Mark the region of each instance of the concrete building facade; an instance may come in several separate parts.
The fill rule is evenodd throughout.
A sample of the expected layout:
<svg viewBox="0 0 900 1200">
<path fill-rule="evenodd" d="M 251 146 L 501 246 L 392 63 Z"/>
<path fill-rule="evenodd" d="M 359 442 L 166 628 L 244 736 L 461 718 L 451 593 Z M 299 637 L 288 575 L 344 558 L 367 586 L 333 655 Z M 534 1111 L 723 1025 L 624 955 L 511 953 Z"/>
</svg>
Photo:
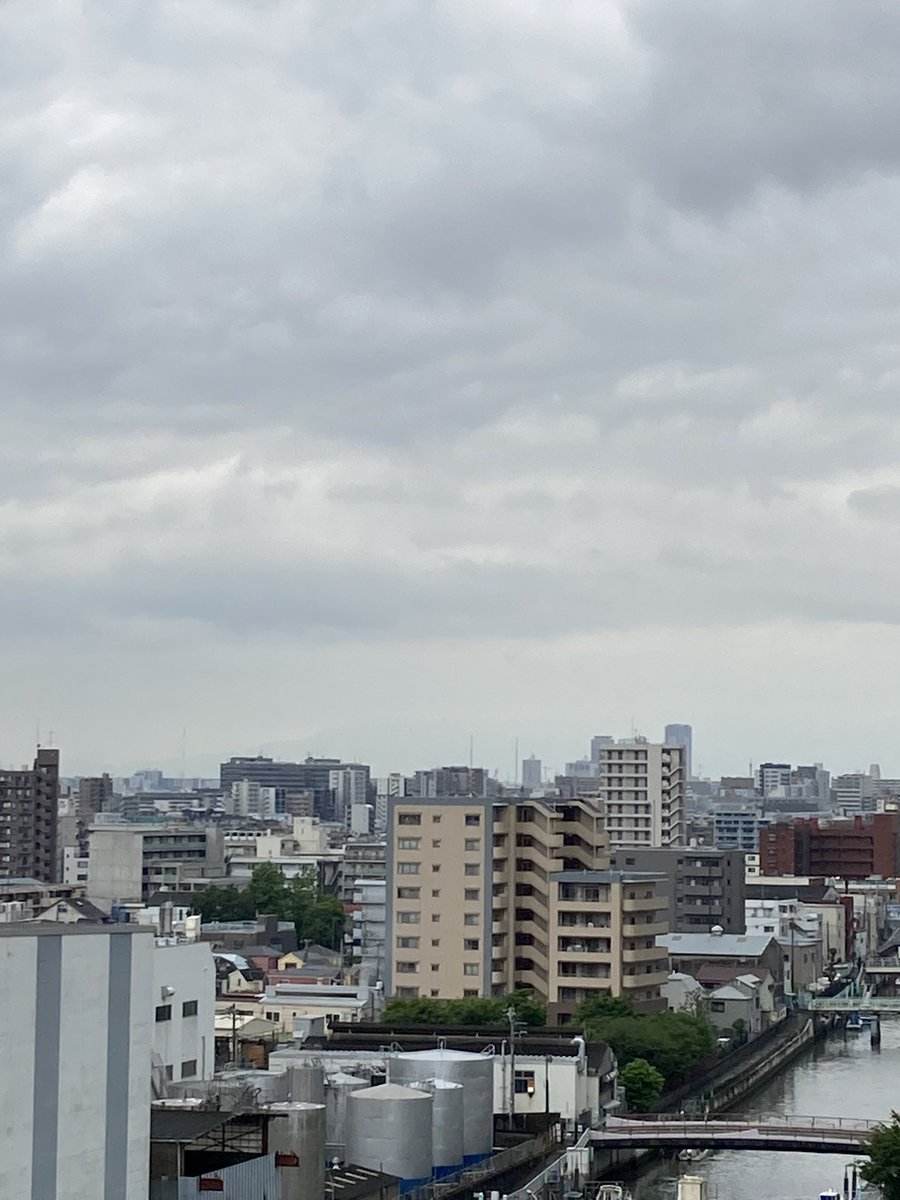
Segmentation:
<svg viewBox="0 0 900 1200">
<path fill-rule="evenodd" d="M 209 942 L 188 942 L 162 938 L 154 945 L 152 994 L 154 1015 L 152 1046 L 155 1066 L 161 1069 L 166 1081 L 210 1079 L 214 1073 L 215 1057 L 215 964 Z"/>
<path fill-rule="evenodd" d="M 701 847 L 681 847 L 660 849 L 635 848 L 616 851 L 611 855 L 610 864 L 612 868 L 657 874 L 662 877 L 658 890 L 667 902 L 667 925 L 672 932 L 706 932 L 714 925 L 720 925 L 726 933 L 745 933 L 745 860 L 742 851 Z"/>
<path fill-rule="evenodd" d="M 868 816 L 857 816 L 850 820 L 797 819 L 790 823 L 777 823 L 760 832 L 760 871 L 762 876 L 784 876 L 793 875 L 862 880 L 874 875 L 889 879 L 900 875 L 900 813 L 876 813 Z"/>
<path fill-rule="evenodd" d="M 26 924 L 0 926 L 0 1062 L 0 1105 L 4 1114 L 0 1139 L 0 1195 L 25 1200 L 82 1200 L 88 1194 L 97 1200 L 146 1200 L 148 1184 L 150 1115 L 153 931 L 131 926 Z"/>
<path fill-rule="evenodd" d="M 592 799 L 558 800 L 535 798 L 501 801 L 472 797 L 409 798 L 392 800 L 389 811 L 386 992 L 402 997 L 452 997 L 502 995 L 523 986 L 545 999 L 556 1017 L 563 1020 L 587 994 L 629 995 L 640 1008 L 663 1007 L 659 987 L 666 977 L 665 956 L 656 951 L 655 936 L 666 930 L 656 879 L 637 873 L 611 872 L 600 806 Z"/>
<path fill-rule="evenodd" d="M 91 830 L 88 866 L 88 894 L 93 899 L 109 903 L 144 900 L 157 891 L 174 891 L 194 890 L 207 884 L 209 879 L 224 876 L 225 868 L 222 833 L 219 828 L 193 825 L 136 824 L 120 823 L 94 824 Z"/>
</svg>

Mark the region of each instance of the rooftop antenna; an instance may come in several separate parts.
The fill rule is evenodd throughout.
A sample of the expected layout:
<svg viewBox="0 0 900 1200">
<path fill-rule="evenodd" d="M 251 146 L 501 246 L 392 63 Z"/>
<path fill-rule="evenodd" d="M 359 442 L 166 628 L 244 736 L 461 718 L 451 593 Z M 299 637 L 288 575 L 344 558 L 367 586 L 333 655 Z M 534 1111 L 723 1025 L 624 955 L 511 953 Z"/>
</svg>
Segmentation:
<svg viewBox="0 0 900 1200">
<path fill-rule="evenodd" d="M 39 750 L 41 747 L 41 722 L 39 717 L 36 726 L 36 746 Z"/>
</svg>

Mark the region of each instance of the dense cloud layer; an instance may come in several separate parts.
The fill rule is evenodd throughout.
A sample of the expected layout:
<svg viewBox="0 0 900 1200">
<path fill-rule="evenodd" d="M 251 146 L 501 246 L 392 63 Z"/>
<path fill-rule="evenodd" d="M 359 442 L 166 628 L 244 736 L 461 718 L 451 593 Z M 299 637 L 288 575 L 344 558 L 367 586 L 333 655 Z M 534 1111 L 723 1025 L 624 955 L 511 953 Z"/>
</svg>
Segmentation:
<svg viewBox="0 0 900 1200">
<path fill-rule="evenodd" d="M 485 761 L 508 772 L 517 731 L 557 766 L 592 733 L 694 718 L 713 770 L 776 752 L 848 768 L 892 750 L 893 697 L 879 690 L 899 654 L 894 543 L 900 522 L 898 301 L 900 9 L 811 0 L 764 9 L 748 0 L 565 0 L 392 0 L 349 6 L 329 0 L 60 3 L 55 21 L 25 0 L 0 8 L 4 185 L 0 192 L 0 346 L 4 384 L 0 426 L 0 647 L 14 685 L 0 697 L 0 759 L 23 756 L 38 716 L 54 721 L 71 764 L 127 766 L 170 755 L 184 726 L 198 755 L 251 749 L 269 741 L 374 758 L 380 770 L 458 757 L 471 729 L 486 730 Z M 867 720 L 844 685 L 859 670 L 866 681 Z"/>
</svg>

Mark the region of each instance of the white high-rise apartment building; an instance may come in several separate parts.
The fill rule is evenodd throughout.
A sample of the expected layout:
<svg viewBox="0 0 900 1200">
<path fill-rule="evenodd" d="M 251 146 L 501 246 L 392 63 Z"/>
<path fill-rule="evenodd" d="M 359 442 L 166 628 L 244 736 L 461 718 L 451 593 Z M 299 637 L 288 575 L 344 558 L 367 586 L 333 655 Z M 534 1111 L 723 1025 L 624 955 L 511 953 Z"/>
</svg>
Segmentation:
<svg viewBox="0 0 900 1200">
<path fill-rule="evenodd" d="M 610 850 L 630 847 L 661 848 L 684 845 L 684 809 L 686 784 L 685 751 L 683 746 L 652 743 L 641 737 L 637 737 L 597 747 L 597 788 L 592 790 L 602 802 Z"/>
<path fill-rule="evenodd" d="M 692 725 L 683 723 L 667 724 L 664 731 L 664 744 L 669 745 L 681 746 L 685 752 L 685 777 L 688 782 L 693 777 L 692 766 Z"/>
</svg>

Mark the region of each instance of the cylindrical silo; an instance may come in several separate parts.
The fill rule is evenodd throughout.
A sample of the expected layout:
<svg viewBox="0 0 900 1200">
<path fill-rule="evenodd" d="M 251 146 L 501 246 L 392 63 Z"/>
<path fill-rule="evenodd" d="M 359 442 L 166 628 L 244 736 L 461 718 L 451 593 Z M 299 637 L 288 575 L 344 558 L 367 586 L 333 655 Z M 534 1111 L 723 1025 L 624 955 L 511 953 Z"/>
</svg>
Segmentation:
<svg viewBox="0 0 900 1200">
<path fill-rule="evenodd" d="M 433 1095 L 432 1122 L 432 1144 L 433 1174 L 437 1179 L 462 1169 L 464 1158 L 463 1127 L 465 1088 L 460 1084 L 441 1079 L 435 1079 L 410 1085 L 428 1091 Z"/>
<path fill-rule="evenodd" d="M 259 1104 L 264 1104 L 284 1101 L 288 1095 L 286 1074 L 262 1070 L 248 1070 L 227 1073 L 215 1081 L 215 1090 L 220 1094 L 222 1107 L 228 1109 L 244 1105 L 250 1100 Z"/>
<path fill-rule="evenodd" d="M 400 1085 L 408 1085 L 430 1079 L 441 1079 L 462 1085 L 465 1090 L 463 1132 L 464 1158 L 466 1165 L 490 1155 L 493 1147 L 493 1087 L 494 1057 L 450 1049 L 435 1049 L 426 1051 L 402 1053 L 390 1057 L 388 1061 L 389 1080 Z"/>
<path fill-rule="evenodd" d="M 288 1079 L 288 1095 L 291 1101 L 325 1104 L 325 1090 L 324 1069 L 322 1065 L 317 1063 L 301 1063 L 289 1066 L 286 1072 Z"/>
<path fill-rule="evenodd" d="M 347 1105 L 348 1121 L 346 1162 L 395 1175 L 401 1180 L 401 1192 L 428 1181 L 432 1174 L 432 1119 L 433 1097 L 428 1091 L 387 1084 L 350 1092 Z"/>
<path fill-rule="evenodd" d="M 345 1153 L 347 1118 L 347 1097 L 353 1092 L 368 1086 L 367 1081 L 342 1072 L 327 1076 L 325 1084 L 326 1130 L 326 1152 L 329 1159 L 336 1158 L 343 1162 L 347 1159 Z"/>
<path fill-rule="evenodd" d="M 316 1104 L 286 1102 L 271 1104 L 265 1110 L 274 1118 L 269 1125 L 269 1147 L 273 1153 L 297 1156 L 297 1165 L 282 1166 L 282 1185 L 281 1200 L 321 1200 L 325 1193 L 325 1106 Z"/>
</svg>

